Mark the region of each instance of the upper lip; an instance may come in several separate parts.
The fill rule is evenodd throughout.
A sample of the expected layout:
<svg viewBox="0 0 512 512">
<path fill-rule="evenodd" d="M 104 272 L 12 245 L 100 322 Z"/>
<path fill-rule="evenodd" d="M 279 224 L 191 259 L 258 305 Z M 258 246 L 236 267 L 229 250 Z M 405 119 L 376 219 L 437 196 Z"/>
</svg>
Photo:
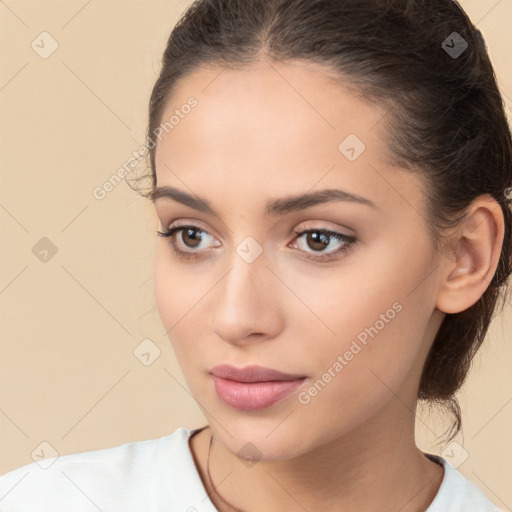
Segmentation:
<svg viewBox="0 0 512 512">
<path fill-rule="evenodd" d="M 305 375 L 287 374 L 274 369 L 253 365 L 242 368 L 237 368 L 230 365 L 219 365 L 212 368 L 209 373 L 218 377 L 239 382 L 253 382 L 276 381 L 282 381 L 295 380 L 305 378 Z"/>
</svg>

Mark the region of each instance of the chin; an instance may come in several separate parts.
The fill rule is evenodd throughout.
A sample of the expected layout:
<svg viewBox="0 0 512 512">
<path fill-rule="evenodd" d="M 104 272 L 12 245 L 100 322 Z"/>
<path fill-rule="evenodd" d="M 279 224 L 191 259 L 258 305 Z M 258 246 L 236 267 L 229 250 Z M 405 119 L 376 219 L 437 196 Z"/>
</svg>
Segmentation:
<svg viewBox="0 0 512 512">
<path fill-rule="evenodd" d="M 210 422 L 215 432 L 215 439 L 219 441 L 234 455 L 249 462 L 268 461 L 286 461 L 303 454 L 305 450 L 303 438 L 300 433 L 300 426 L 296 425 L 291 421 L 285 420 L 282 424 L 277 416 L 263 418 L 259 421 L 245 417 L 235 421 L 223 419 L 221 415 L 215 415 L 217 421 Z"/>
</svg>

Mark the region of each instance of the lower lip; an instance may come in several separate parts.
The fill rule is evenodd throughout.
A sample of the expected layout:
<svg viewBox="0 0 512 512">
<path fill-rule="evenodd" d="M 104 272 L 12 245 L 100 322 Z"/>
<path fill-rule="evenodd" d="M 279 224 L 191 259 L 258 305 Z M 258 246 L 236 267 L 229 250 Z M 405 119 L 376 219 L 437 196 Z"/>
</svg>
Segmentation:
<svg viewBox="0 0 512 512">
<path fill-rule="evenodd" d="M 229 380 L 212 375 L 217 395 L 223 402 L 232 407 L 239 410 L 247 411 L 263 409 L 272 405 L 299 388 L 305 380 L 305 378 L 298 380 L 243 383 Z"/>
</svg>

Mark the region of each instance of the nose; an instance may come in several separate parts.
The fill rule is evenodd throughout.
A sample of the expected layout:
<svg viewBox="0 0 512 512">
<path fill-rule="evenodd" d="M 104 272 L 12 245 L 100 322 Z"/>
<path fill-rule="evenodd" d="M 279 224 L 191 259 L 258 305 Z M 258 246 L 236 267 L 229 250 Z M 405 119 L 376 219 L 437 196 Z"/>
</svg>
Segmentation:
<svg viewBox="0 0 512 512">
<path fill-rule="evenodd" d="M 279 282 L 268 267 L 263 255 L 251 263 L 247 262 L 237 254 L 233 259 L 233 265 L 215 289 L 214 302 L 211 311 L 211 329 L 225 342 L 235 345 L 244 345 L 248 343 L 252 343 L 257 339 L 263 341 L 277 336 L 282 327 L 283 323 L 279 305 L 279 293 L 275 293 Z"/>
</svg>

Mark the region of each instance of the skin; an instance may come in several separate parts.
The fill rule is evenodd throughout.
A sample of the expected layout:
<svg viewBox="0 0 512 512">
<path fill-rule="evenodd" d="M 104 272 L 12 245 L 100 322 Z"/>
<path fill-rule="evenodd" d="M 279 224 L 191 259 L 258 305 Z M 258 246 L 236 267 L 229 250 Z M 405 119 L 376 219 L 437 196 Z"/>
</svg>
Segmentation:
<svg viewBox="0 0 512 512">
<path fill-rule="evenodd" d="M 437 494 L 445 470 L 425 457 L 414 443 L 414 426 L 417 390 L 424 362 L 444 315 L 468 309 L 483 294 L 496 268 L 503 238 L 503 216 L 495 200 L 484 195 L 474 201 L 465 221 L 451 233 L 443 252 L 435 253 L 425 224 L 425 184 L 419 175 L 387 164 L 389 156 L 384 137 L 383 109 L 357 97 L 312 64 L 296 63 L 278 64 L 262 61 L 240 70 L 205 67 L 182 79 L 165 106 L 164 120 L 194 95 L 199 105 L 157 143 L 156 155 L 157 186 L 171 186 L 209 200 L 217 215 L 206 214 L 167 198 L 155 201 L 160 232 L 177 224 L 192 224 L 206 231 L 199 247 L 182 230 L 174 238 L 180 249 L 204 255 L 193 262 L 176 257 L 167 237 L 157 239 L 154 286 L 158 309 L 188 386 L 211 426 L 191 439 L 190 446 L 199 473 L 209 494 L 212 490 L 205 471 L 210 434 L 215 434 L 210 460 L 210 473 L 220 495 L 235 507 L 252 512 L 321 510 L 328 511 L 424 511 Z M 239 367 L 255 364 L 309 377 L 299 390 L 265 410 L 245 412 L 233 409 L 218 399 L 208 370 L 224 362 Z M 264 214 L 266 200 L 328 188 L 340 188 L 374 201 L 376 208 L 347 201 L 330 202 L 276 218 Z M 317 381 L 349 347 L 358 334 L 374 324 L 396 302 L 403 307 L 307 405 L 299 402 L 298 395 Z M 335 251 L 344 244 L 332 238 L 323 253 L 305 234 L 297 238 L 296 229 L 329 229 L 358 239 L 351 249 L 325 264 L 307 258 Z M 352 163 L 337 148 L 348 134 L 357 134 L 367 149 Z M 248 235 L 256 239 L 263 252 L 253 263 L 247 263 L 235 250 Z M 259 449 L 259 460 L 248 467 L 236 453 L 249 441 Z M 213 492 L 209 497 L 220 512 L 233 510 Z"/>
</svg>

